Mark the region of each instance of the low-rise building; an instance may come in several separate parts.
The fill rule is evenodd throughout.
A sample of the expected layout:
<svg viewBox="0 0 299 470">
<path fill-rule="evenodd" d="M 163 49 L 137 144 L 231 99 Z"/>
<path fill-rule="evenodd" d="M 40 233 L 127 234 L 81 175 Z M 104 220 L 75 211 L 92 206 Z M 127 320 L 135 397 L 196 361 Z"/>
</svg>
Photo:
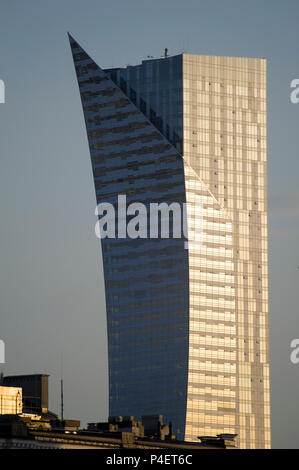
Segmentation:
<svg viewBox="0 0 299 470">
<path fill-rule="evenodd" d="M 170 433 L 159 436 L 156 432 L 152 435 L 145 435 L 142 431 L 143 426 L 140 422 L 134 421 L 133 417 L 127 420 L 119 420 L 119 423 L 105 423 L 101 423 L 96 427 L 91 426 L 86 430 L 79 430 L 79 421 L 69 420 L 58 422 L 49 418 L 32 416 L 19 414 L 21 415 L 12 415 L 0 416 L 0 448 L 31 448 L 88 449 L 146 449 L 159 450 L 166 449 L 170 450 L 185 449 L 189 450 L 208 449 L 224 449 L 228 447 L 235 447 L 234 436 L 229 435 L 223 436 L 201 437 L 198 443 L 192 442 L 186 442 L 178 440 Z M 140 436 L 135 430 L 140 429 Z M 121 422 L 124 426 L 117 427 Z M 163 430 L 164 425 L 160 423 Z"/>
</svg>

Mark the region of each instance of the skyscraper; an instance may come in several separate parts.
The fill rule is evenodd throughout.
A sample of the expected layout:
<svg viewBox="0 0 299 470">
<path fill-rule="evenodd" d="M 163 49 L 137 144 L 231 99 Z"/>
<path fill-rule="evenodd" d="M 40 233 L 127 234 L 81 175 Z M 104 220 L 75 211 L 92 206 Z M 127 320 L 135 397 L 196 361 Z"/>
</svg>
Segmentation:
<svg viewBox="0 0 299 470">
<path fill-rule="evenodd" d="M 169 57 L 166 50 L 163 58 L 143 60 L 141 65 L 102 70 L 71 36 L 70 41 L 77 75 L 88 136 L 97 202 L 109 202 L 115 205 L 119 194 L 126 195 L 128 203 L 141 202 L 148 207 L 152 202 L 188 204 L 188 233 L 200 229 L 200 240 L 195 243 L 179 238 L 131 238 L 126 234 L 102 240 L 107 315 L 109 370 L 109 415 L 126 415 L 162 414 L 173 423 L 175 434 L 182 439 L 197 441 L 197 436 L 236 432 L 240 448 L 270 448 L 270 397 L 269 374 L 267 238 L 266 62 L 262 59 L 225 57 L 185 54 Z"/>
</svg>

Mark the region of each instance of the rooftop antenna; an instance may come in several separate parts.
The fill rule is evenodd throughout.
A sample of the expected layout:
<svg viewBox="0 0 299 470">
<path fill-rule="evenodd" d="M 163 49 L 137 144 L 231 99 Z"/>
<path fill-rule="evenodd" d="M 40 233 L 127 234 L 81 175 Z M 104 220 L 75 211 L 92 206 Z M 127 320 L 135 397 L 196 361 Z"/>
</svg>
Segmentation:
<svg viewBox="0 0 299 470">
<path fill-rule="evenodd" d="M 63 379 L 61 379 L 61 421 L 65 420 L 64 419 L 64 415 L 63 414 L 64 410 L 63 395 Z"/>
<path fill-rule="evenodd" d="M 64 405 L 63 388 L 63 356 L 61 351 L 61 384 L 61 419 L 63 422 L 64 418 Z"/>
</svg>

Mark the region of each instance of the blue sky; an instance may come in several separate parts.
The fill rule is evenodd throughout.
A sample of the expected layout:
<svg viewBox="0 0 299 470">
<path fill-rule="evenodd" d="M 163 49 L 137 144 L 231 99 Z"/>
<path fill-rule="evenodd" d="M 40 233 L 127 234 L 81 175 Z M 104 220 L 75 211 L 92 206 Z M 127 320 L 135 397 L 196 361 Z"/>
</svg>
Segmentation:
<svg viewBox="0 0 299 470">
<path fill-rule="evenodd" d="M 91 421 L 106 419 L 108 412 L 107 356 L 104 289 L 99 242 L 94 235 L 95 215 L 95 200 L 88 148 L 81 106 L 67 35 L 68 30 L 101 67 L 136 65 L 149 54 L 159 58 L 166 46 L 171 54 L 183 52 L 235 56 L 266 57 L 268 62 L 268 146 L 269 168 L 269 242 L 272 412 L 273 447 L 299 447 L 298 425 L 299 366 L 290 363 L 290 341 L 299 337 L 298 294 L 299 273 L 298 238 L 299 221 L 298 152 L 299 105 L 290 103 L 290 81 L 299 77 L 299 4 L 297 0 L 269 0 L 149 1 L 54 0 L 50 2 L 33 0 L 21 1 L 13 0 L 1 5 L 0 28 L 0 77 L 6 84 L 6 104 L 0 104 L 0 148 L 1 162 L 0 183 L 1 199 L 0 336 L 6 343 L 7 362 L 2 368 L 5 374 L 43 372 L 51 374 L 50 400 L 53 411 L 59 412 L 59 380 L 62 366 L 65 385 L 65 413 L 68 417 Z"/>
</svg>

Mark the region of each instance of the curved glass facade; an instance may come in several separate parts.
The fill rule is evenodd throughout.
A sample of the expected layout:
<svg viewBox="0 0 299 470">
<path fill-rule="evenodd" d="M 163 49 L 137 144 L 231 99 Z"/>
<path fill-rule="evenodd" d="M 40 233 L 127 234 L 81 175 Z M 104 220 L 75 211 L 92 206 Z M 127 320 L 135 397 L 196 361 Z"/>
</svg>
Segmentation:
<svg viewBox="0 0 299 470">
<path fill-rule="evenodd" d="M 189 303 L 188 254 L 184 247 L 184 239 L 102 238 L 107 315 L 109 368 L 109 415 L 133 415 L 140 418 L 143 414 L 163 414 L 165 420 L 173 423 L 178 436 L 184 438 L 188 368 L 188 311 Z M 108 77 L 88 56 L 75 41 L 71 40 L 72 48 L 82 101 L 89 142 L 97 202 L 108 202 L 117 205 L 118 194 L 127 196 L 127 204 L 140 201 L 147 206 L 154 202 L 185 202 L 185 187 L 183 161 L 181 155 Z"/>
<path fill-rule="evenodd" d="M 110 415 L 134 415 L 137 419 L 146 414 L 164 414 L 164 421 L 171 421 L 177 438 L 196 441 L 198 435 L 238 434 L 238 446 L 250 448 L 270 447 L 270 408 L 268 332 L 266 138 L 266 64 L 264 59 L 217 57 L 183 54 L 177 56 L 143 61 L 141 65 L 102 70 L 70 36 L 70 41 L 79 85 L 91 156 L 97 203 L 108 202 L 117 207 L 118 195 L 126 195 L 127 203 L 142 203 L 149 209 L 151 203 L 188 203 L 188 238 L 130 238 L 117 230 L 116 238 L 102 238 L 108 333 Z M 191 236 L 194 231 L 198 234 L 194 243 Z"/>
</svg>

